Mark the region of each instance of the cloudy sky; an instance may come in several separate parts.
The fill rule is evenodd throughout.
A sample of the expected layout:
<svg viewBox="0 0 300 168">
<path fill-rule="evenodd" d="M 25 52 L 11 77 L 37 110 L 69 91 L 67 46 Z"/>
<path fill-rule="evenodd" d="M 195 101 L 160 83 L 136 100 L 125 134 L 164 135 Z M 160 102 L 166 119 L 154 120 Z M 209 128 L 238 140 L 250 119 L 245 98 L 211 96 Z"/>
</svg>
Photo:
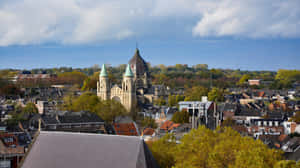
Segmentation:
<svg viewBox="0 0 300 168">
<path fill-rule="evenodd" d="M 115 65 L 127 62 L 133 54 L 137 41 L 143 57 L 154 65 L 163 63 L 169 65 L 180 63 L 190 64 L 207 63 L 209 67 L 257 70 L 276 70 L 280 68 L 291 69 L 300 69 L 300 0 L 294 0 L 160 0 L 37 0 L 0 0 L 0 68 L 32 68 L 65 66 L 82 67 L 87 67 L 97 64 L 108 63 Z"/>
</svg>

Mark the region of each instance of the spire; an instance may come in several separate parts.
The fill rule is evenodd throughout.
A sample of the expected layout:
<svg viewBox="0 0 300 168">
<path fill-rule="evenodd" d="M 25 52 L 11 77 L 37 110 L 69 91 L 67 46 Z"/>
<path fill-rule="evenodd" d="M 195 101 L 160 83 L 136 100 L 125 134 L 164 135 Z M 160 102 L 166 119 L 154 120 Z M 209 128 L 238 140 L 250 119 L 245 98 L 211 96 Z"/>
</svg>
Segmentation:
<svg viewBox="0 0 300 168">
<path fill-rule="evenodd" d="M 103 64 L 101 70 L 100 77 L 107 77 L 108 75 L 106 69 L 105 64 Z"/>
<path fill-rule="evenodd" d="M 128 64 L 125 72 L 125 76 L 128 77 L 133 77 L 133 74 L 129 64 Z"/>
</svg>

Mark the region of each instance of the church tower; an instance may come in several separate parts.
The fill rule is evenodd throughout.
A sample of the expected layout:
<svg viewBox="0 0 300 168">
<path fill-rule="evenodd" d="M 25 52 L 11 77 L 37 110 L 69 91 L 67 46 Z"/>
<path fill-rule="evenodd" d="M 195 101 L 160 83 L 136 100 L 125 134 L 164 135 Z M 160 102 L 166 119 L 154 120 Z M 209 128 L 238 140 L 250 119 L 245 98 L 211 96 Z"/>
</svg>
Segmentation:
<svg viewBox="0 0 300 168">
<path fill-rule="evenodd" d="M 129 64 L 128 64 L 124 75 L 122 84 L 123 96 L 123 104 L 125 108 L 129 111 L 130 111 L 133 106 L 134 103 L 136 98 L 136 93 L 134 81 L 134 75 L 131 69 Z"/>
<path fill-rule="evenodd" d="M 151 88 L 151 81 L 149 72 L 148 67 L 148 66 L 145 60 L 141 57 L 140 52 L 138 48 L 136 48 L 134 56 L 133 56 L 129 62 L 130 65 L 133 72 L 134 78 L 135 83 L 137 91 L 139 89 L 147 89 Z"/>
<path fill-rule="evenodd" d="M 108 76 L 105 65 L 103 64 L 99 78 L 99 82 L 97 82 L 97 96 L 101 98 L 102 100 L 106 100 L 110 99 L 110 85 L 109 81 Z"/>
</svg>

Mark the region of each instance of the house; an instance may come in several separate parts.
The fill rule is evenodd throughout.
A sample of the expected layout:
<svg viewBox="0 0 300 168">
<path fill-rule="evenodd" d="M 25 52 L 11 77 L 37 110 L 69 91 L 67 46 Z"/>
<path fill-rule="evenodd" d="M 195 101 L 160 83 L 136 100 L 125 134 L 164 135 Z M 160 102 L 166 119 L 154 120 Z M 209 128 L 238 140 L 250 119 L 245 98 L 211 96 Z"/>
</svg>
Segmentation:
<svg viewBox="0 0 300 168">
<path fill-rule="evenodd" d="M 142 138 L 146 141 L 150 140 L 155 137 L 156 134 L 154 129 L 152 128 L 145 128 L 142 133 Z"/>
<path fill-rule="evenodd" d="M 249 78 L 248 83 L 250 86 L 255 86 L 253 85 L 259 86 L 261 82 L 261 80 L 259 79 L 250 79 Z"/>
<path fill-rule="evenodd" d="M 158 165 L 144 141 L 140 137 L 128 136 L 121 136 L 101 134 L 74 133 L 66 132 L 53 132 L 41 131 L 35 140 L 31 148 L 22 163 L 21 168 L 55 168 L 53 167 L 62 168 L 80 168 L 84 167 L 95 168 L 101 167 L 102 168 L 158 168 Z"/>
<path fill-rule="evenodd" d="M 41 126 L 42 130 L 51 131 L 63 131 L 78 132 L 99 133 L 106 133 L 104 120 L 103 120 L 97 115 L 93 113 L 86 111 L 81 111 L 79 112 L 65 112 L 61 114 L 49 115 L 37 115 L 31 118 L 29 122 L 29 127 L 33 129 L 37 129 L 38 127 L 38 120 L 41 119 Z"/>
<path fill-rule="evenodd" d="M 182 101 L 178 103 L 179 105 L 179 111 L 184 110 L 186 110 L 189 114 L 191 116 L 190 119 L 192 124 L 192 128 L 196 128 L 200 125 L 205 125 L 207 128 L 214 129 L 216 128 L 218 119 L 219 119 L 216 107 L 214 102 L 210 101 L 207 101 L 207 97 L 202 97 L 202 101 Z"/>
<path fill-rule="evenodd" d="M 19 145 L 18 141 L 18 137 L 13 134 L 9 133 L 1 133 L 0 136 L 0 167 L 17 168 L 22 158 L 25 154 L 25 149 L 24 147 Z"/>
<path fill-rule="evenodd" d="M 160 131 L 160 133 L 167 133 L 173 131 L 178 127 L 180 126 L 180 124 L 172 122 L 173 121 L 168 120 L 166 121 L 161 125 L 159 129 Z"/>
<path fill-rule="evenodd" d="M 113 126 L 116 135 L 135 136 L 139 136 L 139 133 L 137 125 L 136 126 L 135 122 L 131 122 L 129 123 L 114 123 Z"/>
<path fill-rule="evenodd" d="M 252 134 L 255 138 L 256 137 L 259 135 L 267 134 L 272 135 L 277 135 L 284 134 L 284 129 L 283 124 L 284 120 L 280 119 L 251 119 L 251 123 L 249 127 L 248 128 L 248 132 Z"/>
</svg>

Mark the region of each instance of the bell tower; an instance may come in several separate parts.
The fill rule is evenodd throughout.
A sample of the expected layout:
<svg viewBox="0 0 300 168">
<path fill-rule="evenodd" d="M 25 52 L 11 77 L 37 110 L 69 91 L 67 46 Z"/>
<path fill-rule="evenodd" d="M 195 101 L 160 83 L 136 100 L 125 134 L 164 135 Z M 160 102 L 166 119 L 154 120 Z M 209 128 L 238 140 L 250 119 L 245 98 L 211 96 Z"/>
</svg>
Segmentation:
<svg viewBox="0 0 300 168">
<path fill-rule="evenodd" d="M 123 96 L 123 104 L 125 108 L 129 111 L 130 111 L 136 98 L 136 94 L 134 80 L 134 74 L 133 74 L 129 64 L 128 64 L 124 75 L 122 84 Z"/>
<path fill-rule="evenodd" d="M 99 76 L 99 81 L 97 83 L 97 96 L 101 98 L 102 100 L 106 100 L 110 99 L 110 83 L 108 77 L 108 76 L 105 65 L 103 63 L 101 70 L 101 72 Z"/>
</svg>

